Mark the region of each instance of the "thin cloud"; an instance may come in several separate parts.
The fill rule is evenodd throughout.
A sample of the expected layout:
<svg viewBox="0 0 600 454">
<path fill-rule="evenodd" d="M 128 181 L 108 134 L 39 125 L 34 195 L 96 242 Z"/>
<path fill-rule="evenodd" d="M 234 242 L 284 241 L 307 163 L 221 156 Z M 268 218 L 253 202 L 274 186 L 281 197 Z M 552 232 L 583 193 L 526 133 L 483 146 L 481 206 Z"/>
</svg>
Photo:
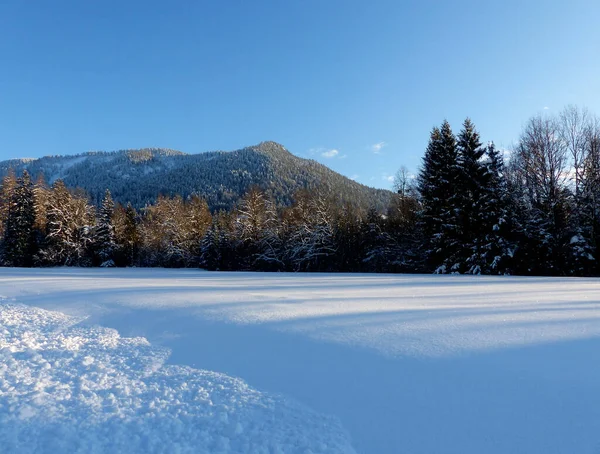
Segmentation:
<svg viewBox="0 0 600 454">
<path fill-rule="evenodd" d="M 382 180 L 389 182 L 393 182 L 394 180 L 394 176 L 384 172 L 381 176 Z"/>
<path fill-rule="evenodd" d="M 339 155 L 339 150 L 335 149 L 331 149 L 329 150 L 323 151 L 321 154 L 322 157 L 327 158 L 334 158 Z"/>
<path fill-rule="evenodd" d="M 380 154 L 382 149 L 387 146 L 387 143 L 383 141 L 371 145 L 369 148 L 375 154 Z"/>
<path fill-rule="evenodd" d="M 347 157 L 346 153 L 345 155 L 340 155 L 340 150 L 333 148 L 319 147 L 315 147 L 308 150 L 308 154 L 311 156 L 315 156 L 317 155 L 329 159 L 334 158 L 343 159 Z"/>
<path fill-rule="evenodd" d="M 359 177 L 359 175 L 357 174 L 353 174 L 355 175 L 350 176 L 350 179 L 356 181 Z"/>
</svg>

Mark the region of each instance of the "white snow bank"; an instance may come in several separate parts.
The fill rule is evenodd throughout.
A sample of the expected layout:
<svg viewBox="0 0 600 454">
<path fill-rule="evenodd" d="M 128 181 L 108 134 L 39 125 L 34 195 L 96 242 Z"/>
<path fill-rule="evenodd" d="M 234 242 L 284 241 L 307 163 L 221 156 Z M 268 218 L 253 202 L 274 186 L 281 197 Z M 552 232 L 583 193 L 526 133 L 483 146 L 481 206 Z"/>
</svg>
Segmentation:
<svg viewBox="0 0 600 454">
<path fill-rule="evenodd" d="M 102 453 L 107 452 L 148 453 L 312 453 L 354 453 L 347 435 L 336 419 L 318 414 L 296 403 L 252 389 L 242 381 L 223 374 L 164 364 L 169 350 L 151 346 L 145 338 L 123 338 L 113 329 L 76 325 L 82 320 L 59 313 L 0 301 L 0 450 L 4 453 Z"/>
</svg>

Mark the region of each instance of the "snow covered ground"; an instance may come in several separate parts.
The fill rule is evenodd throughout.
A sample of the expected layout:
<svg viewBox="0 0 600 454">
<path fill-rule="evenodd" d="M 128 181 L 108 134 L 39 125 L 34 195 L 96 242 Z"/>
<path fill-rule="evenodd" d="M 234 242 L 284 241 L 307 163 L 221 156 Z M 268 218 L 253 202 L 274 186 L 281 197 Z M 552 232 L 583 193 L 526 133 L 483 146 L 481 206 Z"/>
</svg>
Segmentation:
<svg viewBox="0 0 600 454">
<path fill-rule="evenodd" d="M 279 453 L 354 452 L 347 436 L 336 419 L 319 415 L 298 404 L 253 390 L 240 380 L 218 373 L 164 364 L 168 350 L 152 347 L 144 338 L 123 338 L 113 329 L 79 326 L 80 319 L 31 307 L 0 302 L 0 453 Z"/>
<path fill-rule="evenodd" d="M 23 380 L 10 388 L 0 386 L 0 414 L 22 433 L 65 430 L 39 414 L 37 405 L 58 421 L 75 417 L 72 435 L 94 423 L 101 429 L 83 443 L 104 443 L 100 435 L 114 431 L 124 439 L 128 431 L 135 434 L 131 443 L 155 443 L 150 427 L 159 427 L 168 439 L 176 439 L 180 429 L 205 452 L 236 452 L 261 443 L 265 452 L 278 452 L 267 443 L 267 432 L 281 452 L 351 452 L 345 429 L 358 453 L 499 454 L 600 453 L 600 281 L 593 279 L 437 276 L 211 273 L 194 270 L 142 270 L 0 269 L 0 298 L 57 312 L 27 312 L 22 306 L 0 302 L 0 306 L 40 327 L 0 337 L 0 342 L 16 342 L 13 353 L 3 353 L 0 376 L 15 373 Z M 59 383 L 65 381 L 75 399 L 65 401 Z M 39 381 L 57 383 L 40 396 Z M 207 398 L 191 402 L 192 388 Z M 107 363 L 109 372 L 98 372 L 97 365 Z M 161 411 L 147 410 L 155 399 Z M 103 338 L 116 347 L 107 353 Z M 45 340 L 40 354 L 36 335 Z M 2 437 L 6 437 L 5 421 L 0 421 Z M 119 389 L 109 398 L 105 389 Z M 172 351 L 167 360 L 164 347 Z"/>
</svg>

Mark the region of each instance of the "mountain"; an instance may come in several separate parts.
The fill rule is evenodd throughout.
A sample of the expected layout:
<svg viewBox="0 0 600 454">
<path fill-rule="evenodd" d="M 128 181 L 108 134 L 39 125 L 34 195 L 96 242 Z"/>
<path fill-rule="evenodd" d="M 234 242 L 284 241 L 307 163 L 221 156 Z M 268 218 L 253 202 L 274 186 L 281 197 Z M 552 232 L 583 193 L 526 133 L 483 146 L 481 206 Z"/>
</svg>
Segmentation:
<svg viewBox="0 0 600 454">
<path fill-rule="evenodd" d="M 130 201 L 137 209 L 155 201 L 158 194 L 169 195 L 181 194 L 184 198 L 194 193 L 204 197 L 212 210 L 231 208 L 249 188 L 255 185 L 260 187 L 282 205 L 290 205 L 294 194 L 299 189 L 312 189 L 321 188 L 336 198 L 339 203 L 347 203 L 366 208 L 371 206 L 383 211 L 388 205 L 393 194 L 389 191 L 367 187 L 345 177 L 317 162 L 295 156 L 276 142 L 263 142 L 257 145 L 230 152 L 220 151 L 190 154 L 168 149 L 151 148 L 110 152 L 91 152 L 70 156 L 48 156 L 37 159 L 17 159 L 0 162 L 0 176 L 4 176 L 11 168 L 18 174 L 27 169 L 34 180 L 42 175 L 49 184 L 60 178 L 70 187 L 80 187 L 87 191 L 93 203 L 98 204 L 104 194 L 106 188 L 110 189 L 115 200 L 124 204 Z"/>
</svg>

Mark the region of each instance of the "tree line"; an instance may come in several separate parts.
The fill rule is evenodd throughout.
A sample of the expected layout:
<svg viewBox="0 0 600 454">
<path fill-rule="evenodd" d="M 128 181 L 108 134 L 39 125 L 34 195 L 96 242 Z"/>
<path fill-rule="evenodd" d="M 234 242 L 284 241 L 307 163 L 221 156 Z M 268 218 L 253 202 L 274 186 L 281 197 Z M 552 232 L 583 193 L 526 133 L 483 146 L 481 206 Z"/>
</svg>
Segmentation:
<svg viewBox="0 0 600 454">
<path fill-rule="evenodd" d="M 59 179 L 48 188 L 41 177 L 34 183 L 26 170 L 18 177 L 11 173 L 3 179 L 0 191 L 0 263 L 4 266 L 126 266 L 200 267 L 212 270 L 384 272 L 547 275 L 597 275 L 600 271 L 596 258 L 600 236 L 600 121 L 585 110 L 570 106 L 558 115 L 538 115 L 528 121 L 505 163 L 505 152 L 497 149 L 493 143 L 483 144 L 473 123 L 467 118 L 456 135 L 447 121 L 432 129 L 420 172 L 414 177 L 402 168 L 395 178 L 396 193 L 385 211 L 342 204 L 327 191 L 297 191 L 290 206 L 277 205 L 259 186 L 252 187 L 232 209 L 211 212 L 205 200 L 198 196 L 160 196 L 155 203 L 140 210 L 114 203 L 108 189 L 99 207 L 92 205 L 83 191 L 69 188 Z"/>
<path fill-rule="evenodd" d="M 128 205 L 115 204 L 108 189 L 98 209 L 91 205 L 83 191 L 69 190 L 60 179 L 48 188 L 41 178 L 34 184 L 26 170 L 18 178 L 11 174 L 4 178 L 0 192 L 0 216 L 2 220 L 0 234 L 0 258 L 2 266 L 126 266 L 201 267 L 213 270 L 316 271 L 373 271 L 394 270 L 393 243 L 402 238 L 402 228 L 391 224 L 400 222 L 399 215 L 394 219 L 381 215 L 373 208 L 366 218 L 353 205 L 341 206 L 329 196 L 317 191 L 299 191 L 290 207 L 277 207 L 260 188 L 252 187 L 233 210 L 211 213 L 205 200 L 195 195 L 187 198 L 160 196 L 155 203 L 139 211 Z M 373 251 L 375 245 L 382 248 L 376 255 Z M 358 249 L 368 250 L 370 255 L 360 253 Z"/>
</svg>

